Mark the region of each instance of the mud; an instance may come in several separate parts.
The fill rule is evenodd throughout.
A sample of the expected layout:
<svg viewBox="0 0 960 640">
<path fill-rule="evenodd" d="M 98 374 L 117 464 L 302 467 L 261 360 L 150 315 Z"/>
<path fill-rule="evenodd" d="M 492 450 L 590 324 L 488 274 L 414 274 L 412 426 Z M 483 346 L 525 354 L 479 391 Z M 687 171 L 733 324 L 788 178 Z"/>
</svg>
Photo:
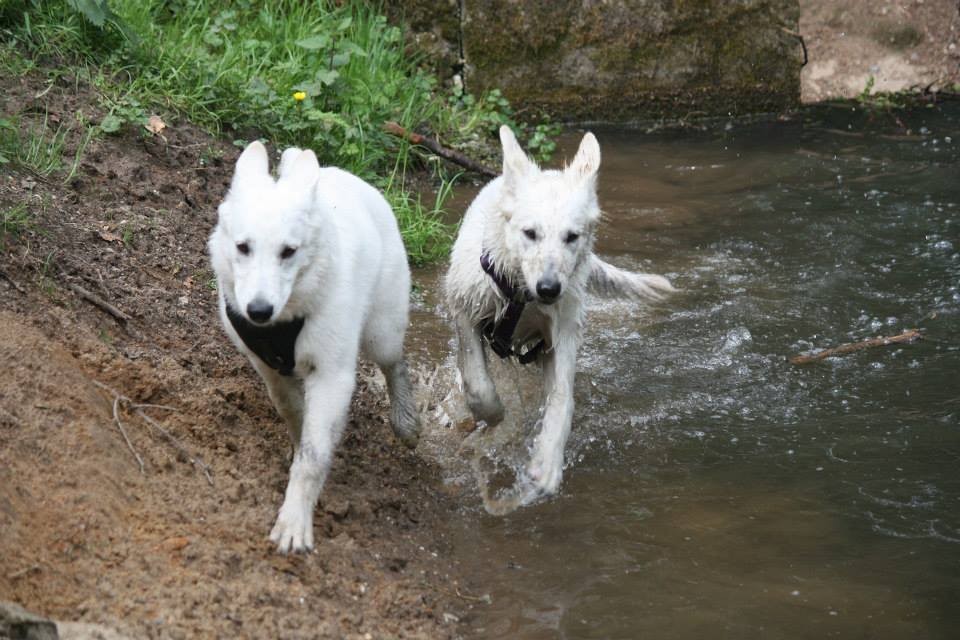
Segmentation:
<svg viewBox="0 0 960 640">
<path fill-rule="evenodd" d="M 443 518 L 456 504 L 444 490 L 438 467 L 396 442 L 389 428 L 384 395 L 367 371 L 361 374 L 348 426 L 316 514 L 317 551 L 309 555 L 286 557 L 276 554 L 266 537 L 282 498 L 290 452 L 289 439 L 254 372 L 223 336 L 215 312 L 216 294 L 204 247 L 238 149 L 183 122 L 171 120 L 159 136 L 131 124 L 121 134 L 93 139 L 83 155 L 76 177 L 65 184 L 65 169 L 46 178 L 1 167 L 0 210 L 24 202 L 34 218 L 27 231 L 6 239 L 0 258 L 0 474 L 0 597 L 59 620 L 105 623 L 135 637 L 347 637 L 456 638 L 471 585 L 460 583 L 451 560 Z M 73 122 L 78 111 L 96 123 L 103 115 L 91 90 L 66 76 L 49 85 L 44 74 L 0 79 L 3 112 L 29 122 Z M 68 168 L 81 138 L 77 127 L 69 136 L 63 162 Z"/>
</svg>

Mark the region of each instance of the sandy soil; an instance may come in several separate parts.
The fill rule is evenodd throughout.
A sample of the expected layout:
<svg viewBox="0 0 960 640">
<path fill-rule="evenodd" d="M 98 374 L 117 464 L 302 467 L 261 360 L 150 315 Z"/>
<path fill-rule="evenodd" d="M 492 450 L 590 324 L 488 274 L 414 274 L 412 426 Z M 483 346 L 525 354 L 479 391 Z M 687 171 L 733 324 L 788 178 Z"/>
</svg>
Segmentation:
<svg viewBox="0 0 960 640">
<path fill-rule="evenodd" d="M 68 183 L 3 169 L 0 179 L 0 210 L 24 202 L 36 218 L 27 233 L 8 239 L 0 254 L 0 355 L 4 367 L 0 387 L 0 597 L 61 620 L 106 623 L 134 637 L 455 638 L 466 615 L 446 542 L 444 517 L 456 504 L 444 492 L 438 468 L 396 442 L 387 423 L 383 393 L 361 376 L 350 423 L 317 512 L 318 549 L 312 555 L 278 556 L 266 538 L 285 486 L 290 449 L 287 435 L 251 368 L 222 335 L 215 312 L 215 295 L 204 247 L 238 150 L 181 122 L 170 122 L 160 136 L 133 129 L 92 142 L 84 155 L 77 177 Z M 79 110 L 94 121 L 103 116 L 88 89 L 63 76 L 49 88 L 41 75 L 0 79 L 3 113 L 38 123 L 44 115 L 68 124 Z M 115 420 L 115 410 L 143 467 L 142 473 Z M 65 156 L 69 165 L 78 140 L 72 133 Z M 109 302 L 120 314 L 105 312 L 93 299 Z M 134 404 L 164 405 L 140 408 L 156 425 L 141 416 Z"/>
<path fill-rule="evenodd" d="M 955 0 L 800 0 L 801 10 L 800 31 L 808 47 L 809 61 L 802 73 L 801 99 L 806 103 L 838 98 L 852 98 L 863 92 L 870 78 L 874 79 L 872 90 L 890 92 L 912 89 L 930 90 L 947 89 L 958 92 L 954 85 L 960 82 L 960 3 Z"/>
</svg>

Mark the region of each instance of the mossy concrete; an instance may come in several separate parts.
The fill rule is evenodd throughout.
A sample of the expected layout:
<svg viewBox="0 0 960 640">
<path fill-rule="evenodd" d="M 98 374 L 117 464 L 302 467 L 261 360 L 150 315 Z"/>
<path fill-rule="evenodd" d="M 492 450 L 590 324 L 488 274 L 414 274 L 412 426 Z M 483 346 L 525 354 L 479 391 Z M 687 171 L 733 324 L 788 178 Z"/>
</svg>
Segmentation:
<svg viewBox="0 0 960 640">
<path fill-rule="evenodd" d="M 498 88 L 517 106 L 543 111 L 559 119 L 571 121 L 625 121 L 653 117 L 681 117 L 693 113 L 706 115 L 739 114 L 784 110 L 799 103 L 802 50 L 796 34 L 799 16 L 798 0 L 553 0 L 547 3 L 516 0 L 458 0 L 458 47 L 463 56 L 465 82 L 473 93 Z M 434 15 L 434 33 L 454 34 L 449 18 L 450 2 L 403 2 L 407 12 L 417 16 L 415 31 L 421 31 Z"/>
</svg>

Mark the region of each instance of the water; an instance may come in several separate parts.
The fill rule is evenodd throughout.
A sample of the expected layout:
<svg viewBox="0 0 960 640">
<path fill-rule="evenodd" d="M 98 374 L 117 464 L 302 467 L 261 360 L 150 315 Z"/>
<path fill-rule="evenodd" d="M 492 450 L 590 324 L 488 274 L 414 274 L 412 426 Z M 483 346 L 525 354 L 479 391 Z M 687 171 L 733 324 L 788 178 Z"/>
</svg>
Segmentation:
<svg viewBox="0 0 960 640">
<path fill-rule="evenodd" d="M 491 596 L 491 604 L 474 603 L 469 626 L 478 638 L 960 638 L 960 234 L 960 104 L 892 116 L 825 107 L 793 122 L 721 127 L 708 133 L 647 135 L 614 130 L 597 132 L 603 153 L 599 198 L 607 215 L 598 244 L 599 252 L 620 266 L 667 274 L 683 292 L 657 308 L 642 310 L 620 302 L 594 305 L 578 365 L 576 412 L 561 495 L 502 517 L 488 516 L 467 493 L 452 545 L 472 588 Z M 806 366 L 789 365 L 790 355 L 916 327 L 926 332 L 919 344 L 872 349 Z M 414 316 L 413 350 L 449 369 L 449 332 L 429 309 Z M 436 273 L 420 273 L 420 282 L 435 287 Z"/>
</svg>

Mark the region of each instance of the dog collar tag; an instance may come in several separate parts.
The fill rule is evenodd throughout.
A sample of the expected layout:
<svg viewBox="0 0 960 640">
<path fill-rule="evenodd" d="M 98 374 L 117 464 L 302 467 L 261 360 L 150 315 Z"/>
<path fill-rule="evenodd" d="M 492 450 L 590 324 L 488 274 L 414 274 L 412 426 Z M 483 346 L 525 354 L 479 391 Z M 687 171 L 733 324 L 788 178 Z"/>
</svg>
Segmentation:
<svg viewBox="0 0 960 640">
<path fill-rule="evenodd" d="M 296 362 L 295 353 L 296 340 L 304 324 L 304 317 L 263 326 L 254 324 L 227 304 L 226 309 L 227 316 L 235 330 L 246 346 L 266 364 L 285 376 L 292 376 Z"/>
</svg>

